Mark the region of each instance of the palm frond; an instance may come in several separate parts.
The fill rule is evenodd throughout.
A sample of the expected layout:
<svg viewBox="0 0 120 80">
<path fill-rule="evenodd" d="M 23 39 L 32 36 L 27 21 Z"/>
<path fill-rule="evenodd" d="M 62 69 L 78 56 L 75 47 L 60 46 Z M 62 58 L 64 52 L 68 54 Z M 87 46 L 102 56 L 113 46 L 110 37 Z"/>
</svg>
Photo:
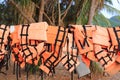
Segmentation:
<svg viewBox="0 0 120 80">
<path fill-rule="evenodd" d="M 96 14 L 93 19 L 93 23 L 94 25 L 105 26 L 103 27 L 107 26 L 109 26 L 107 27 L 111 26 L 111 24 L 109 20 L 109 19 L 106 18 L 103 14 L 99 12 L 99 13 Z"/>
<path fill-rule="evenodd" d="M 107 4 L 107 3 L 113 5 L 112 0 L 104 0 L 104 3 Z"/>
<path fill-rule="evenodd" d="M 86 0 L 86 2 L 85 0 L 80 14 L 78 18 L 77 19 L 76 24 L 87 24 L 88 18 L 88 13 L 90 9 L 90 4 L 91 6 L 90 2 L 91 3 L 90 1 L 92 0 Z"/>
<path fill-rule="evenodd" d="M 116 14 L 120 15 L 120 10 L 117 9 L 109 5 L 105 4 L 104 5 L 103 10 L 104 10 L 109 13 L 112 14 Z"/>
</svg>

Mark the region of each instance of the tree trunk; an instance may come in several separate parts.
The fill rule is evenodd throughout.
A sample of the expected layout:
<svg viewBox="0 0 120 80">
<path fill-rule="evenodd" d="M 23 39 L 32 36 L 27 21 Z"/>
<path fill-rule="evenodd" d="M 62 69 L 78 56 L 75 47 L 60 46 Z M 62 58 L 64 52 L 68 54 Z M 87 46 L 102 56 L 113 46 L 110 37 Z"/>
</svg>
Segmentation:
<svg viewBox="0 0 120 80">
<path fill-rule="evenodd" d="M 91 5 L 89 13 L 88 23 L 87 24 L 91 25 L 92 23 L 93 18 L 95 14 L 95 12 L 98 6 L 99 2 L 96 0 L 92 0 L 91 3 Z"/>
<path fill-rule="evenodd" d="M 44 8 L 44 0 L 41 0 L 40 8 L 39 13 L 39 22 L 42 22 L 43 20 Z"/>
<path fill-rule="evenodd" d="M 21 15 L 30 23 L 35 22 L 35 21 L 32 17 L 27 15 L 16 3 L 12 0 L 9 0 L 9 3 L 13 5 L 14 7 L 15 5 L 15 7 L 18 11 L 18 13 L 19 11 Z"/>
<path fill-rule="evenodd" d="M 58 1 L 58 26 L 62 25 L 61 24 L 61 12 L 59 0 Z"/>
</svg>

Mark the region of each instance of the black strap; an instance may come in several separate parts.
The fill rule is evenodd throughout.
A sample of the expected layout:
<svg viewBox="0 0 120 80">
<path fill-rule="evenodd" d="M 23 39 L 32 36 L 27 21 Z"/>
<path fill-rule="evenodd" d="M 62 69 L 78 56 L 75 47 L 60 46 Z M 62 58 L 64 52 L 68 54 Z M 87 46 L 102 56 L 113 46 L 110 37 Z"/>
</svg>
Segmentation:
<svg viewBox="0 0 120 80">
<path fill-rule="evenodd" d="M 1 60 L 5 63 L 3 65 L 6 69 L 7 71 L 8 69 L 8 63 L 10 62 L 8 62 L 10 58 L 11 48 L 10 47 L 10 43 L 11 39 L 10 41 L 8 37 L 7 36 L 8 41 L 6 45 L 3 45 L 6 47 L 4 49 L 8 52 L 6 54 L 2 53 L 1 49 L 0 52 L 3 54 L 0 54 L 0 56 L 5 56 L 1 59 L 0 60 Z M 5 33 L 4 32 L 4 34 L 5 34 Z M 0 63 L 1 63 L 1 62 L 0 61 Z"/>
<path fill-rule="evenodd" d="M 119 32 L 120 34 L 120 30 L 116 30 L 115 26 L 114 28 L 113 26 L 113 30 L 115 34 L 117 42 L 118 42 L 118 49 L 120 52 L 120 39 L 118 33 Z M 119 26 L 119 28 L 120 28 L 120 27 Z"/>
<path fill-rule="evenodd" d="M 18 63 L 17 61 L 16 68 L 16 79 L 18 80 Z"/>
<path fill-rule="evenodd" d="M 21 71 L 20 64 L 23 62 L 16 61 L 18 62 L 15 61 L 13 65 L 13 74 L 16 74 L 16 79 L 18 80 L 18 77 L 21 77 Z"/>
<path fill-rule="evenodd" d="M 26 58 L 30 56 L 32 57 L 32 62 L 34 65 L 34 60 L 32 51 L 29 49 L 28 44 L 28 30 L 30 26 L 29 24 L 25 25 L 22 25 L 21 34 L 20 33 L 21 39 L 21 44 L 22 48 L 23 56 L 25 56 L 25 64 L 26 64 Z M 22 40 L 23 36 L 25 36 L 26 42 L 24 43 L 22 42 L 23 38 Z M 30 54 L 26 55 L 25 53 L 26 49 Z M 23 33 L 24 28 L 26 28 L 26 33 Z M 36 51 L 37 53 L 37 50 L 34 46 L 34 48 Z M 34 42 L 36 43 L 36 41 Z M 35 44 L 35 45 L 36 45 L 37 44 Z M 26 66 L 26 65 L 25 65 L 25 66 Z"/>
<path fill-rule="evenodd" d="M 22 39 L 23 36 L 27 37 L 26 38 L 26 46 L 28 46 L 28 30 L 30 25 L 29 24 L 27 25 L 22 25 L 21 34 L 20 33 L 21 39 L 21 46 L 23 44 Z M 23 33 L 23 31 L 26 26 L 26 33 Z"/>
<path fill-rule="evenodd" d="M 1 73 L 5 75 L 8 75 L 6 73 L 1 71 L 5 63 L 5 61 L 3 59 L 0 63 L 0 73 Z"/>
<path fill-rule="evenodd" d="M 86 43 L 89 48 L 89 44 L 87 40 L 88 39 L 86 30 L 86 26 L 85 25 L 81 26 L 83 27 L 84 32 L 81 31 L 85 37 L 83 43 L 79 40 L 78 41 L 82 49 L 84 49 L 85 45 L 86 45 Z M 74 32 L 73 35 L 75 35 Z"/>
<path fill-rule="evenodd" d="M 23 57 L 25 57 L 25 69 L 27 72 L 28 73 L 28 71 L 26 63 L 26 59 L 29 55 L 30 56 L 33 58 L 33 56 L 32 53 L 33 55 L 32 50 L 31 52 L 28 46 L 28 30 L 30 25 L 28 24 L 26 25 L 22 25 L 21 32 L 20 37 L 21 35 L 21 44 L 20 45 L 16 44 L 15 44 L 11 47 L 15 48 L 13 47 L 17 48 L 16 47 L 19 49 L 18 47 L 21 46 L 21 49 L 23 53 Z M 20 66 L 23 62 L 24 61 L 20 61 L 19 58 L 20 53 L 18 52 L 19 53 L 15 53 L 13 52 L 15 59 L 14 65 L 13 70 L 14 75 L 16 72 L 16 79 L 18 80 L 18 77 L 21 77 Z M 28 55 L 25 54 L 25 51 L 28 50 L 30 54 Z M 34 58 L 33 60 L 32 58 L 32 63 L 34 63 L 34 60 L 37 58 Z M 22 39 L 23 41 L 23 38 L 25 38 L 25 42 L 23 43 Z M 27 31 L 25 32 L 25 34 L 23 30 Z M 38 50 L 36 48 L 33 49 Z M 16 61 L 18 63 L 15 64 Z M 28 74 L 27 75 L 28 78 Z M 28 79 L 27 77 L 26 79 Z"/>
<path fill-rule="evenodd" d="M 66 32 L 66 27 L 64 27 L 64 30 L 61 30 L 61 26 L 59 26 L 58 31 L 56 37 L 54 46 L 54 50 L 52 54 L 50 56 L 44 63 L 45 66 L 49 69 L 51 73 L 55 72 L 54 69 L 54 67 L 57 65 L 54 65 L 57 60 L 58 60 L 61 50 L 62 45 L 64 41 Z M 58 41 L 60 44 L 58 52 L 58 55 L 56 57 L 55 54 L 56 48 Z M 60 34 L 60 32 L 63 33 L 62 40 L 59 40 L 58 38 Z M 53 59 L 54 57 L 54 61 L 51 61 L 51 59 Z M 49 65 L 48 66 L 48 64 L 49 64 Z"/>
<path fill-rule="evenodd" d="M 108 64 L 108 62 L 112 61 L 112 59 L 108 53 L 106 56 L 102 57 L 97 61 L 99 61 L 103 60 L 104 62 L 104 64 L 102 64 L 103 67 Z M 106 61 L 105 58 L 109 58 L 110 59 Z"/>
<path fill-rule="evenodd" d="M 89 48 L 89 45 L 87 40 L 88 36 L 87 38 L 86 26 L 84 25 L 83 24 L 83 28 L 84 30 L 85 36 L 83 44 L 85 47 L 85 42 Z"/>
<path fill-rule="evenodd" d="M 77 66 L 75 64 L 77 63 L 78 51 L 77 47 L 75 43 L 75 41 L 74 32 L 72 32 L 73 36 L 72 37 L 72 45 L 71 50 L 72 48 L 72 54 L 71 55 L 72 57 L 70 58 L 73 58 L 74 62 L 74 64 L 73 64 L 75 68 Z M 76 54 L 73 54 L 74 49 L 75 50 L 77 50 Z"/>
<path fill-rule="evenodd" d="M 113 48 L 113 50 L 109 50 L 113 47 L 111 45 L 108 49 L 108 53 L 112 55 L 113 58 L 116 54 L 117 56 L 117 49 L 115 45 Z"/>
<path fill-rule="evenodd" d="M 76 60 L 72 59 L 74 58 L 72 57 L 68 59 L 67 60 L 63 65 L 63 66 L 67 65 L 68 67 L 67 71 L 68 70 L 69 70 L 73 67 L 77 67 L 75 66 L 76 64 Z M 65 59 L 63 58 L 68 57 L 68 55 L 66 55 L 61 59 Z M 69 63 L 72 62 L 73 62 L 73 64 Z"/>
<path fill-rule="evenodd" d="M 103 67 L 108 64 L 108 62 L 112 61 L 112 57 L 110 53 L 109 55 L 108 53 L 104 56 L 103 56 L 100 58 L 98 58 L 98 55 L 102 53 L 104 50 L 100 50 L 99 52 L 95 53 L 95 57 L 97 58 L 100 63 L 100 61 L 104 61 L 104 63 L 102 65 Z M 110 59 L 106 61 L 105 58 L 109 58 Z"/>
<path fill-rule="evenodd" d="M 0 43 L 2 47 L 3 44 L 4 37 L 6 30 L 7 32 L 7 27 L 6 25 L 3 29 L 0 25 L 0 30 L 3 30 L 2 36 L 0 36 L 1 42 Z"/>
<path fill-rule="evenodd" d="M 28 64 L 26 64 L 26 80 L 28 80 L 28 78 L 29 74 L 28 74 L 30 69 L 30 65 Z"/>
<path fill-rule="evenodd" d="M 82 26 L 84 31 L 85 36 L 87 36 L 86 27 L 85 25 Z"/>
<path fill-rule="evenodd" d="M 67 55 L 63 56 L 61 60 L 62 60 L 67 57 L 67 61 L 63 64 L 63 66 L 67 66 L 68 67 L 67 70 L 70 70 L 72 67 L 76 67 L 76 64 L 77 62 L 76 62 L 77 61 L 77 57 L 78 56 L 76 51 L 76 55 L 75 54 L 73 54 L 73 50 L 78 48 L 75 46 L 75 42 L 74 42 L 74 36 L 72 37 L 72 46 L 71 49 L 72 49 L 72 52 L 70 56 L 70 53 L 69 53 L 69 38 L 68 37 L 66 38 L 67 39 Z M 71 73 L 71 79 L 72 79 L 73 73 Z M 74 32 L 71 33 L 74 34 Z M 72 64 L 71 62 L 73 62 Z M 70 57 L 71 56 L 71 57 Z"/>
<path fill-rule="evenodd" d="M 48 52 L 52 52 L 52 45 L 51 44 L 47 44 L 47 48 Z"/>
<path fill-rule="evenodd" d="M 57 50 L 56 49 L 57 42 L 61 42 L 60 45 L 60 47 L 62 47 L 62 43 L 63 44 L 66 32 L 66 27 L 64 27 L 64 30 L 61 30 L 61 28 L 63 27 L 59 26 L 58 30 L 55 41 L 54 47 L 55 49 L 53 50 Z M 59 40 L 58 38 L 60 34 L 61 31 L 63 33 L 62 40 Z"/>
<path fill-rule="evenodd" d="M 97 55 L 98 55 L 105 50 L 100 50 L 99 52 L 95 53 L 95 57 L 98 58 Z"/>
<path fill-rule="evenodd" d="M 29 46 L 33 46 L 36 47 L 37 45 L 38 40 L 34 40 L 34 42 L 35 43 L 30 43 L 32 42 L 33 42 L 33 41 L 29 40 Z"/>
</svg>

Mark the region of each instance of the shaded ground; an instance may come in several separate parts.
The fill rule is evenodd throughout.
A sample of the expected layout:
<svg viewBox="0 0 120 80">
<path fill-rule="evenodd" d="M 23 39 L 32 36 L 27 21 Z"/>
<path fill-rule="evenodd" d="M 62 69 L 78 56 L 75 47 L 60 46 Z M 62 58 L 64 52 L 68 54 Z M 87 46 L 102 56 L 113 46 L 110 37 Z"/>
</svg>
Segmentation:
<svg viewBox="0 0 120 80">
<path fill-rule="evenodd" d="M 53 76 L 46 76 L 48 75 L 44 76 L 44 80 L 71 80 L 70 77 L 71 79 L 71 74 L 63 67 L 60 65 L 56 68 L 56 74 Z M 120 72 L 112 76 L 108 77 L 98 76 L 92 75 L 92 78 L 90 79 L 90 77 L 83 77 L 80 79 L 79 80 L 116 80 L 120 80 Z M 7 73 L 7 75 L 4 75 L 0 73 L 0 80 L 16 80 L 16 76 L 14 75 L 13 74 L 13 67 L 11 66 L 8 71 L 5 71 Z M 39 76 L 37 74 L 37 76 L 29 74 L 29 80 L 41 80 Z M 21 80 L 26 80 L 26 74 L 22 69 L 21 74 L 22 72 L 21 76 L 22 77 L 18 79 Z M 78 75 L 76 74 L 74 74 L 74 80 L 78 80 L 78 79 Z M 3 72 L 4 70 L 3 68 L 2 70 Z"/>
</svg>

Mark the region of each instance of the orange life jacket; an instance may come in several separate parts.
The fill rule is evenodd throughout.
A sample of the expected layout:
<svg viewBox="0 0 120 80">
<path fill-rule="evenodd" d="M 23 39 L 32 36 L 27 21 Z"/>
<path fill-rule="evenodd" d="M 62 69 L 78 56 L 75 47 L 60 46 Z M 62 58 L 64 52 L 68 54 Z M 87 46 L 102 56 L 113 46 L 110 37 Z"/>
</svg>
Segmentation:
<svg viewBox="0 0 120 80">
<path fill-rule="evenodd" d="M 116 62 L 112 63 L 114 64 L 110 64 L 112 65 L 108 67 L 105 69 L 105 73 L 106 71 L 109 75 L 113 75 L 120 71 L 120 64 Z"/>
<path fill-rule="evenodd" d="M 103 69 L 106 69 L 114 63 L 115 61 L 116 52 L 114 52 L 114 47 L 113 49 L 114 46 L 109 47 L 103 46 L 101 46 L 96 44 L 94 45 L 95 47 L 95 57 L 99 60 L 97 61 L 101 63 L 100 64 L 105 68 Z"/>
<path fill-rule="evenodd" d="M 81 54 L 84 56 L 84 59 L 85 57 L 88 62 L 88 59 L 92 61 L 98 62 L 97 58 L 95 56 L 95 52 L 94 51 L 90 51 L 85 54 Z M 89 62 L 88 64 L 90 64 Z M 83 62 L 84 62 L 84 61 L 83 60 Z"/>
<path fill-rule="evenodd" d="M 78 50 L 74 43 L 75 43 L 74 40 L 74 38 L 72 34 L 68 33 L 68 36 L 66 37 L 68 37 L 65 45 L 62 50 L 62 52 L 61 61 L 64 67 L 70 72 L 72 72 L 80 63 L 78 60 L 78 51 L 76 50 Z"/>
<path fill-rule="evenodd" d="M 67 38 L 65 37 L 64 38 L 64 39 L 62 39 L 64 35 L 65 36 L 67 35 L 67 30 L 61 27 L 55 26 L 48 26 L 47 33 L 47 42 L 45 43 L 51 44 L 55 44 L 56 42 L 56 37 L 58 37 L 58 41 L 60 41 L 56 44 L 60 46 L 60 42 L 62 41 L 63 42 L 62 45 L 63 47 L 65 44 L 64 40 Z M 59 35 L 58 32 L 58 31 L 60 31 Z M 64 33 L 65 31 L 65 35 Z"/>
<path fill-rule="evenodd" d="M 120 27 L 111 27 L 113 28 L 108 28 L 108 30 L 110 37 L 111 40 L 110 41 L 112 46 L 114 46 L 114 51 L 116 52 L 116 56 L 115 61 L 117 61 L 113 63 L 106 71 L 106 72 L 110 72 L 108 73 L 113 74 L 119 71 L 120 70 L 119 66 L 120 68 L 119 62 L 120 64 L 120 58 L 119 60 L 120 56 L 120 53 L 119 55 L 120 51 Z M 112 70 L 111 71 L 111 69 L 112 69 Z"/>
<path fill-rule="evenodd" d="M 112 45 L 117 46 L 118 46 L 118 50 L 120 51 L 120 27 L 111 27 L 113 28 L 108 28 L 108 30 L 112 44 Z"/>
<path fill-rule="evenodd" d="M 96 29 L 96 26 L 88 25 L 82 25 L 84 26 L 80 25 L 73 25 L 71 26 L 75 29 L 73 29 L 74 33 L 75 42 L 77 45 L 78 51 L 79 49 L 79 54 L 82 54 L 82 59 L 85 64 L 89 67 L 90 63 L 90 60 L 97 61 L 94 55 L 93 42 L 93 33 Z"/>
<path fill-rule="evenodd" d="M 43 53 L 42 51 L 40 57 L 42 61 L 42 64 L 38 67 L 46 73 L 49 74 L 50 73 L 54 73 L 54 68 L 56 67 L 60 60 L 60 57 L 58 56 L 58 52 L 52 52 L 54 51 L 50 52 L 49 52 L 45 50 L 43 50 Z"/>
<path fill-rule="evenodd" d="M 76 55 L 72 55 L 64 54 L 63 52 L 61 59 L 61 61 L 64 67 L 70 72 L 74 71 L 76 67 L 80 64 L 79 60 L 78 60 Z"/>
<path fill-rule="evenodd" d="M 110 42 L 109 42 L 110 40 L 109 35 L 107 29 L 108 28 L 99 27 L 101 26 L 96 26 L 96 30 L 94 31 L 93 32 L 93 43 L 95 44 L 107 46 L 110 46 Z"/>
<path fill-rule="evenodd" d="M 119 65 L 120 67 L 120 56 L 119 52 L 120 48 L 120 43 L 119 39 L 120 35 L 119 36 L 120 28 L 120 27 L 108 28 L 104 28 L 99 26 L 95 26 L 85 25 L 86 26 L 78 25 L 71 25 L 74 27 L 73 31 L 73 35 L 68 33 L 66 28 L 54 26 L 47 26 L 49 25 L 45 22 L 42 22 L 38 23 L 34 23 L 22 25 L 18 25 L 12 26 L 13 30 L 10 35 L 10 36 L 12 39 L 11 48 L 12 46 L 12 60 L 16 63 L 22 68 L 26 66 L 26 64 L 30 64 L 37 65 L 39 60 L 41 59 L 42 61 L 41 65 L 38 67 L 42 70 L 48 74 L 54 72 L 54 69 L 61 60 L 63 64 L 71 73 L 80 63 L 77 58 L 78 54 L 82 55 L 82 60 L 89 68 L 90 64 L 90 60 L 97 61 L 104 67 L 106 72 L 112 73 L 112 74 L 119 71 L 120 70 Z M 9 34 L 9 27 L 8 27 L 4 25 L 0 25 L 0 63 L 3 59 L 5 54 L 5 46 L 7 43 L 7 38 Z M 72 45 L 75 43 L 75 44 L 77 47 L 79 51 L 78 53 L 77 50 L 75 46 Z M 67 43 L 66 38 L 67 36 L 69 39 L 69 41 Z M 76 40 L 75 41 L 74 43 L 72 39 Z M 60 53 L 62 53 L 62 57 L 61 55 Z"/>
<path fill-rule="evenodd" d="M 9 35 L 9 26 L 4 25 L 0 25 L 0 63 L 3 59 L 5 54 L 7 54 L 6 50 L 5 49 L 5 45 L 7 45 L 8 39 L 7 39 Z"/>
<path fill-rule="evenodd" d="M 93 47 L 92 34 L 95 29 L 96 29 L 95 26 L 83 25 L 84 26 L 80 25 L 73 25 L 71 26 L 75 27 L 74 32 L 75 43 L 76 43 L 80 54 L 85 54 L 86 52 L 93 51 Z"/>
<path fill-rule="evenodd" d="M 11 33 L 11 38 L 13 39 L 12 43 L 13 49 L 13 51 L 15 55 L 14 56 L 13 54 L 14 58 L 16 58 L 17 55 L 17 58 L 20 58 L 18 59 L 12 59 L 14 60 L 18 60 L 16 61 L 22 64 L 23 63 L 35 64 L 36 66 L 39 59 L 36 59 L 40 57 L 37 57 L 38 53 L 39 55 L 41 51 L 44 45 L 45 44 L 41 41 L 45 41 L 47 40 L 46 33 L 47 26 L 48 26 L 46 22 L 41 22 L 39 23 L 33 23 L 29 25 L 30 24 L 23 25 L 19 25 L 15 26 L 15 31 Z M 24 65 L 21 65 L 21 67 L 24 67 Z M 15 46 L 17 45 L 20 47 Z"/>
<path fill-rule="evenodd" d="M 115 60 L 114 58 L 115 56 L 116 55 L 112 56 L 112 53 L 113 51 L 114 53 L 113 47 L 114 46 L 110 47 L 111 46 L 110 43 L 111 45 L 109 35 L 107 29 L 108 28 L 99 27 L 101 26 L 96 26 L 96 30 L 94 31 L 93 32 L 93 40 L 95 53 L 95 57 L 99 60 L 97 61 L 100 62 L 103 67 L 106 68 L 112 64 Z M 110 52 L 109 54 L 110 50 L 111 52 L 111 54 Z M 111 51 L 111 49 L 113 50 Z"/>
<path fill-rule="evenodd" d="M 66 37 L 67 31 L 67 29 L 65 28 L 59 27 L 61 26 L 57 27 L 53 26 L 49 26 L 47 32 L 47 37 L 48 41 L 45 43 L 50 44 L 51 44 L 52 50 L 49 51 L 51 52 L 47 51 L 46 52 L 46 48 L 42 53 L 41 51 L 40 58 L 42 58 L 43 62 L 42 60 L 42 66 L 41 64 L 39 68 L 48 74 L 49 73 L 54 73 L 54 69 L 56 65 L 57 67 L 57 63 L 58 64 L 60 60 L 60 56 L 61 50 L 64 45 Z"/>
</svg>

